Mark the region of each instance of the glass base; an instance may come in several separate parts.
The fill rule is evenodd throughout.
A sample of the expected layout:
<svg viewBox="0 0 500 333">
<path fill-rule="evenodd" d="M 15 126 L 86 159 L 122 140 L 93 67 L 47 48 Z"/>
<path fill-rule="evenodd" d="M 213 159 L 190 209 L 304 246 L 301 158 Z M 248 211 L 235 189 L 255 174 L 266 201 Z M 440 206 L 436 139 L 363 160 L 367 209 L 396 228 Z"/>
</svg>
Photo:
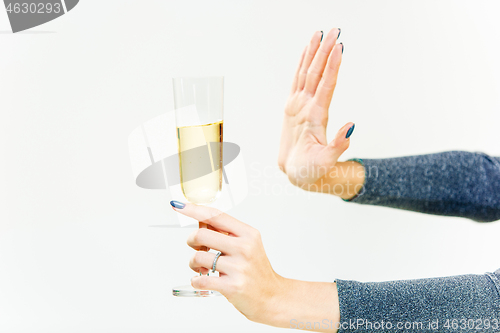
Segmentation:
<svg viewBox="0 0 500 333">
<path fill-rule="evenodd" d="M 219 292 L 211 290 L 201 290 L 193 288 L 191 285 L 183 285 L 181 286 L 177 286 L 172 289 L 172 292 L 174 296 L 183 297 L 205 297 L 222 296 Z"/>
</svg>

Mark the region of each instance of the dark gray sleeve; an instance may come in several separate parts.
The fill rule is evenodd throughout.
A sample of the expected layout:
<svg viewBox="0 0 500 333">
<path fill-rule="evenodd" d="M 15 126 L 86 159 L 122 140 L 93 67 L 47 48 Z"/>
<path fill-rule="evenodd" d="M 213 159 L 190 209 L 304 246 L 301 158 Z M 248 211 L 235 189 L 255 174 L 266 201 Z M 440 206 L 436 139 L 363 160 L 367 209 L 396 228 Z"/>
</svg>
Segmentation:
<svg viewBox="0 0 500 333">
<path fill-rule="evenodd" d="M 500 158 L 489 156 L 483 153 L 475 153 L 459 151 L 452 151 L 442 153 L 384 159 L 355 159 L 364 165 L 366 177 L 364 187 L 356 197 L 348 201 L 363 204 L 376 205 L 402 209 L 431 214 L 464 217 L 480 222 L 488 222 L 500 219 Z"/>
<path fill-rule="evenodd" d="M 483 275 L 465 275 L 449 277 L 370 283 L 363 283 L 354 281 L 336 280 L 338 290 L 340 307 L 340 318 L 339 333 L 354 332 L 465 332 L 500 332 L 500 269 L 493 273 L 487 273 Z"/>
</svg>

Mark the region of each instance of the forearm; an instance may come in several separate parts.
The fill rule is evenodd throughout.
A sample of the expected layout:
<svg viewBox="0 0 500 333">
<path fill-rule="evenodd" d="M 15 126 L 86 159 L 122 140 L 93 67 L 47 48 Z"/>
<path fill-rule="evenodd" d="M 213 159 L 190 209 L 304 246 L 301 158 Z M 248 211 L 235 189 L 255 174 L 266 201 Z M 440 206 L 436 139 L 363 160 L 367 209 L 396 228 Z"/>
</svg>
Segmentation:
<svg viewBox="0 0 500 333">
<path fill-rule="evenodd" d="M 329 282 L 309 282 L 283 278 L 280 288 L 280 292 L 274 298 L 269 301 L 268 306 L 267 317 L 263 323 L 273 326 L 285 328 L 291 328 L 321 332 L 337 332 L 337 324 L 340 319 L 339 304 L 336 284 Z"/>
<path fill-rule="evenodd" d="M 494 221 L 500 219 L 500 159 L 481 153 L 474 153 L 459 151 L 384 159 L 363 159 L 366 179 L 362 192 L 351 201 L 357 203 L 383 206 L 439 215 L 466 217 L 478 221 Z"/>
<path fill-rule="evenodd" d="M 337 280 L 341 320 L 339 326 L 339 333 L 372 331 L 383 332 L 464 332 L 468 331 L 495 332 L 500 331 L 500 269 L 494 273 L 488 273 L 484 275 L 465 275 L 448 277 L 381 282 L 370 282 L 366 283 L 351 281 Z"/>
<path fill-rule="evenodd" d="M 466 217 L 478 221 L 494 221 L 500 219 L 500 159 L 483 154 L 458 151 L 433 154 L 381 159 L 366 159 L 355 161 L 339 162 L 326 173 L 311 189 L 315 191 L 332 194 L 355 203 L 383 206 L 439 215 Z"/>
</svg>

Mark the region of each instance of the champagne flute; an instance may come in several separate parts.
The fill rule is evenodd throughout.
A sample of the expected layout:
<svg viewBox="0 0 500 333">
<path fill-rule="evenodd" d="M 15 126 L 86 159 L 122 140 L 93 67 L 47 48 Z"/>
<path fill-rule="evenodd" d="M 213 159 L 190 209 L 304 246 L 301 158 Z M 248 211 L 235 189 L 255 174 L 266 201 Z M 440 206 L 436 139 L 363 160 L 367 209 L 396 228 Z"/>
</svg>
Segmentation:
<svg viewBox="0 0 500 333">
<path fill-rule="evenodd" d="M 189 202 L 200 205 L 207 205 L 213 203 L 220 195 L 222 189 L 223 161 L 223 99 L 224 77 L 181 77 L 173 79 L 174 101 L 178 143 L 179 161 L 179 168 L 182 192 Z M 210 290 L 201 290 L 195 289 L 190 285 L 173 287 L 173 295 L 184 297 L 204 297 L 221 295 L 220 293 Z M 206 223 L 199 222 L 199 228 L 207 228 Z"/>
</svg>

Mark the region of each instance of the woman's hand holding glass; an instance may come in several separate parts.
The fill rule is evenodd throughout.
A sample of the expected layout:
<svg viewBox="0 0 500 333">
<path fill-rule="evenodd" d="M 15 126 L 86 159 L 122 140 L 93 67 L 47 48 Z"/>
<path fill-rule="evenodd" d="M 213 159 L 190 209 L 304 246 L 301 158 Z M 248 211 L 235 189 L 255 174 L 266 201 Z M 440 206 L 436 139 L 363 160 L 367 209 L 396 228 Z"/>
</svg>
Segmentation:
<svg viewBox="0 0 500 333">
<path fill-rule="evenodd" d="M 274 296 L 280 293 L 279 287 L 283 278 L 274 272 L 264 250 L 259 231 L 214 208 L 187 203 L 183 209 L 174 209 L 180 213 L 207 224 L 209 228 L 201 228 L 194 231 L 189 237 L 187 242 L 190 247 L 197 250 L 191 259 L 189 265 L 193 271 L 205 274 L 211 269 L 216 255 L 210 252 L 204 252 L 205 248 L 212 249 L 223 252 L 216 262 L 216 269 L 219 273 L 219 277 L 203 275 L 193 277 L 191 283 L 194 288 L 208 290 L 215 290 L 221 293 L 242 313 L 249 319 L 259 321 L 258 318 Z"/>
<path fill-rule="evenodd" d="M 195 230 L 189 237 L 187 242 L 189 246 L 196 250 L 189 263 L 192 270 L 198 273 L 206 273 L 211 270 L 216 254 L 209 252 L 205 252 L 207 248 L 223 252 L 216 262 L 216 269 L 220 276 L 195 275 L 190 282 L 194 288 L 217 291 L 224 295 L 238 310 L 250 320 L 270 325 L 290 328 L 290 320 L 309 321 L 329 319 L 335 322 L 339 320 L 338 299 L 335 283 L 309 282 L 288 279 L 281 276 L 274 271 L 266 255 L 260 234 L 258 230 L 214 208 L 186 203 L 183 209 L 172 207 L 175 211 L 207 224 L 208 228 Z"/>
</svg>

